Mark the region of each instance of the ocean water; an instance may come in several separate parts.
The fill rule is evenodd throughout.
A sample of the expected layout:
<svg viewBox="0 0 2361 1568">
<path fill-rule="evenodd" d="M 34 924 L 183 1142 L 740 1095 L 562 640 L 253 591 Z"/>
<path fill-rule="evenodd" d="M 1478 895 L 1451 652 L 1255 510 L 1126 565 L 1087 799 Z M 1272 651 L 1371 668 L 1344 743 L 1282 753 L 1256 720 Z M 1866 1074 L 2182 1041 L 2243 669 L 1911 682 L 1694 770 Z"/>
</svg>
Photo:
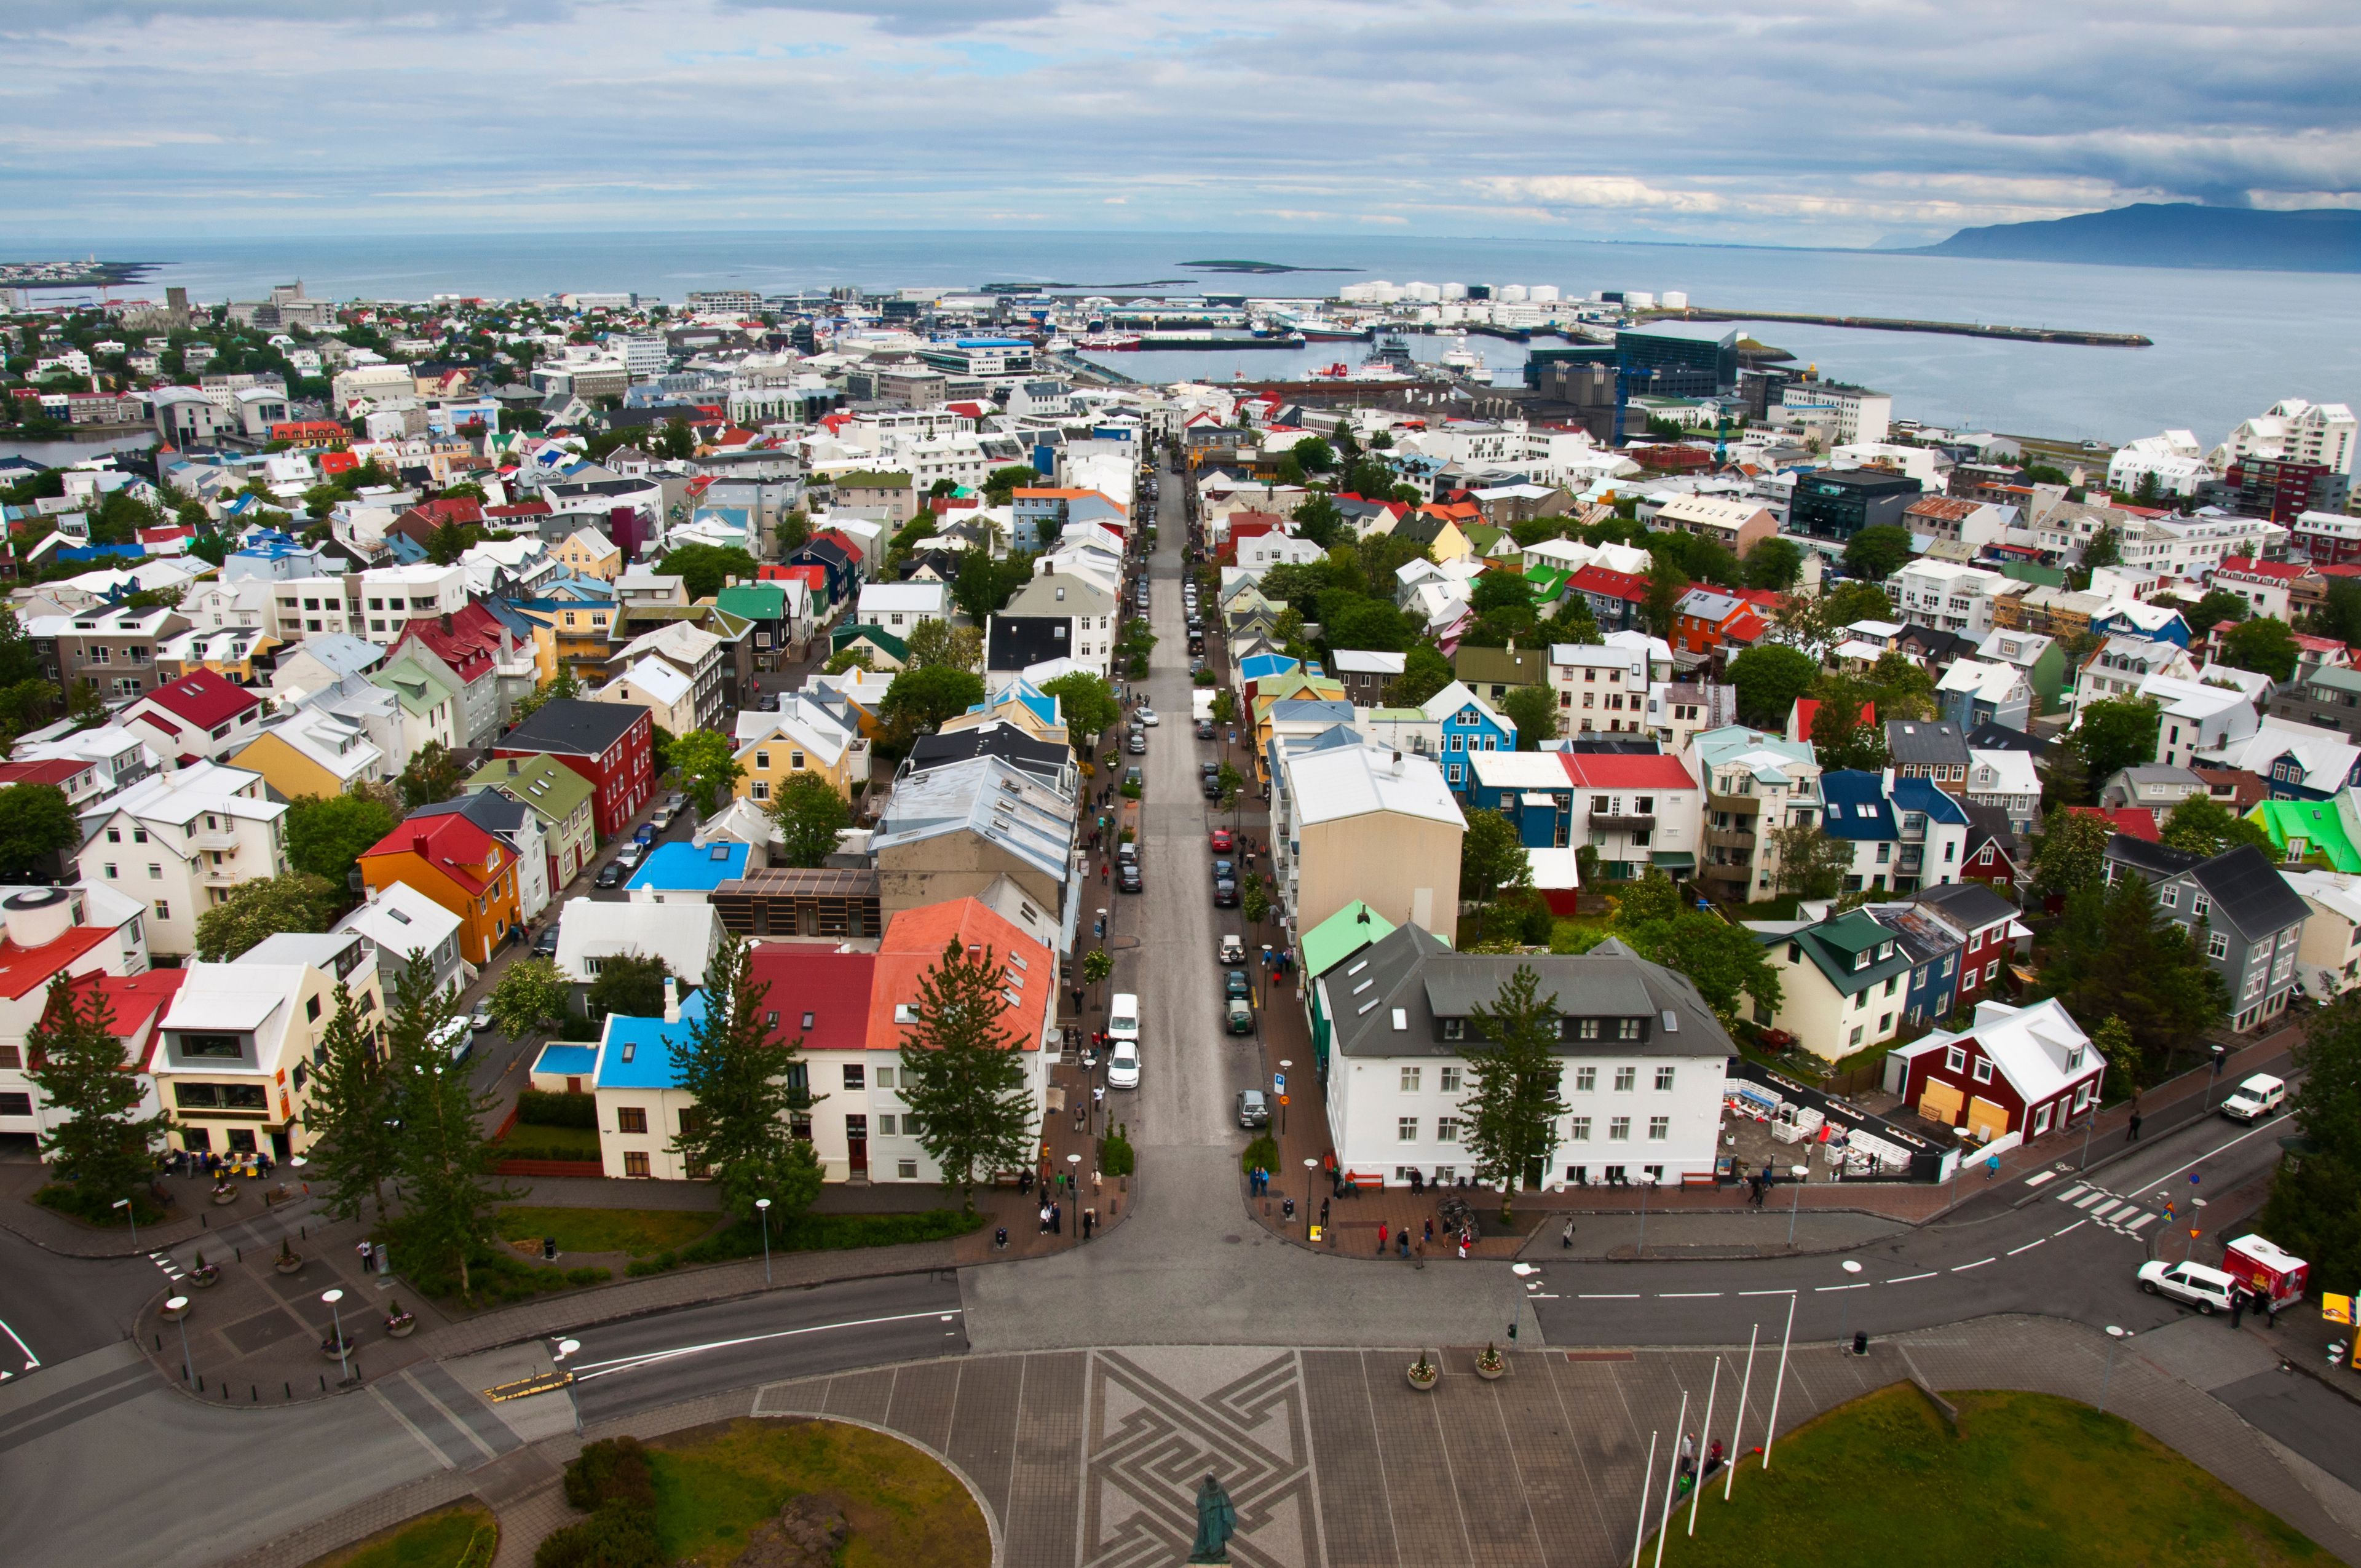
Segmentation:
<svg viewBox="0 0 2361 1568">
<path fill-rule="evenodd" d="M 1681 290 L 1700 306 L 2045 325 L 2148 334 L 2153 348 L 2116 349 L 1763 323 L 1747 330 L 1832 376 L 1892 392 L 1898 415 L 1967 428 L 2112 442 L 2185 427 L 2211 445 L 2237 422 L 2284 397 L 2361 403 L 2361 276 L 2074 266 L 1868 252 L 1620 244 L 1551 239 L 1049 232 L 796 232 L 277 236 L 233 241 L 164 236 L 108 244 L 106 256 L 163 263 L 134 293 L 159 299 L 166 284 L 184 284 L 199 301 L 247 298 L 298 277 L 314 297 L 417 300 L 441 293 L 507 297 L 620 289 L 677 301 L 693 289 L 980 285 L 996 281 L 1115 287 L 1179 280 L 1179 288 L 1314 299 L 1354 279 L 1556 285 L 1569 295 L 1599 289 Z M 1105 364 L 1139 378 L 1269 377 L 1360 357 L 1362 346 L 1345 343 L 1302 350 L 1108 355 Z M 1181 264 L 1216 257 L 1344 269 L 1249 278 L 1206 272 Z M 1512 376 L 1523 350 L 1499 340 L 1467 340 L 1489 365 Z"/>
</svg>

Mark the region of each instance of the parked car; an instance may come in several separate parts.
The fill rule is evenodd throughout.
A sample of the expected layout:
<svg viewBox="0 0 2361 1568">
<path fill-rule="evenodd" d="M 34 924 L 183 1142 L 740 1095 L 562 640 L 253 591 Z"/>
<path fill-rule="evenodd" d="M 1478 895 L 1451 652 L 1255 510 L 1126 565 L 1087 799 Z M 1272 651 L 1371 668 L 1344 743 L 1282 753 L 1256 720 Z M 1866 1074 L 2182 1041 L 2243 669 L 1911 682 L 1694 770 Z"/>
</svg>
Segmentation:
<svg viewBox="0 0 2361 1568">
<path fill-rule="evenodd" d="M 1125 784 L 1145 788 L 1142 771 L 1139 767 L 1134 766 L 1126 768 Z"/>
<path fill-rule="evenodd" d="M 1119 892 L 1126 894 L 1141 894 L 1144 890 L 1142 873 L 1137 862 L 1128 861 L 1122 864 L 1115 882 Z"/>
<path fill-rule="evenodd" d="M 1143 706 L 1136 711 L 1135 719 L 1136 723 L 1151 728 L 1159 726 L 1160 721 L 1158 713 L 1150 707 Z"/>
<path fill-rule="evenodd" d="M 623 880 L 626 868 L 618 861 L 609 862 L 601 867 L 594 880 L 594 886 L 598 889 L 611 889 L 620 885 Z M 554 941 L 550 952 L 555 953 Z"/>
<path fill-rule="evenodd" d="M 1209 838 L 1210 850 L 1217 855 L 1227 855 L 1235 850 L 1235 838 L 1231 829 L 1224 828 L 1215 828 L 1211 832 Z"/>
<path fill-rule="evenodd" d="M 1210 801 L 1218 801 L 1223 795 L 1222 784 L 1216 775 L 1207 773 L 1201 778 L 1201 792 L 1203 797 Z"/>
<path fill-rule="evenodd" d="M 658 830 L 654 823 L 644 823 L 638 828 L 633 836 L 633 842 L 643 850 L 653 842 Z"/>
<path fill-rule="evenodd" d="M 1252 1010 L 1248 1003 L 1244 1001 L 1234 1001 L 1226 1003 L 1225 1023 L 1228 1033 L 1235 1035 L 1250 1035 L 1255 1028 Z"/>
<path fill-rule="evenodd" d="M 1196 738 L 1202 740 L 1212 740 L 1214 737 L 1214 728 L 1211 719 L 1199 719 L 1196 725 Z"/>
<path fill-rule="evenodd" d="M 2285 1108 L 2287 1089 L 2284 1081 L 2269 1075 L 2255 1074 L 2238 1084 L 2220 1106 L 2221 1114 L 2242 1122 L 2254 1123 L 2279 1113 Z"/>
<path fill-rule="evenodd" d="M 649 826 L 657 831 L 668 830 L 675 817 L 674 809 L 668 806 L 659 806 L 651 817 Z"/>
<path fill-rule="evenodd" d="M 1213 893 L 1213 903 L 1216 907 L 1237 907 L 1240 904 L 1240 895 L 1237 884 L 1235 880 L 1224 879 L 1215 882 Z"/>
<path fill-rule="evenodd" d="M 634 839 L 625 843 L 618 851 L 612 863 L 628 870 L 636 869 L 645 858 L 647 852 L 646 846 Z"/>
<path fill-rule="evenodd" d="M 2170 1263 L 2158 1258 L 2143 1266 L 2137 1275 L 2143 1288 L 2150 1294 L 2166 1296 L 2196 1307 L 2201 1313 L 2209 1314 L 2229 1309 L 2238 1282 L 2228 1273 L 2192 1262 Z"/>
<path fill-rule="evenodd" d="M 488 1003 L 478 1002 L 467 1021 L 471 1033 L 480 1033 L 493 1028 L 493 1022 Z"/>
<path fill-rule="evenodd" d="M 1242 939 L 1236 933 L 1226 933 L 1220 937 L 1217 950 L 1217 962 L 1225 965 L 1242 964 L 1245 959 L 1245 950 Z"/>
<path fill-rule="evenodd" d="M 553 922 L 541 932 L 533 944 L 532 954 L 537 957 L 554 957 L 558 946 L 560 927 L 558 923 Z"/>
<path fill-rule="evenodd" d="M 1216 882 L 1224 880 L 1234 880 L 1235 875 L 1235 861 L 1225 858 L 1217 858 L 1211 862 L 1212 876 Z"/>
<path fill-rule="evenodd" d="M 1263 1091 L 1258 1090 L 1246 1090 L 1239 1092 L 1236 1099 L 1237 1124 L 1244 1129 L 1254 1129 L 1268 1126 L 1270 1119 L 1268 1103 Z"/>
<path fill-rule="evenodd" d="M 1224 998 L 1231 1000 L 1245 999 L 1250 995 L 1250 987 L 1246 971 L 1242 969 L 1226 970 L 1224 976 Z"/>
<path fill-rule="evenodd" d="M 1140 1063 L 1137 1041 L 1129 1039 L 1119 1039 L 1113 1043 L 1108 1061 L 1107 1080 L 1109 1087 L 1118 1089 L 1136 1089 L 1139 1083 Z"/>
<path fill-rule="evenodd" d="M 1148 749 L 1146 737 L 1144 733 L 1138 730 L 1133 730 L 1128 735 L 1126 748 L 1128 754 L 1137 755 L 1145 754 Z"/>
</svg>

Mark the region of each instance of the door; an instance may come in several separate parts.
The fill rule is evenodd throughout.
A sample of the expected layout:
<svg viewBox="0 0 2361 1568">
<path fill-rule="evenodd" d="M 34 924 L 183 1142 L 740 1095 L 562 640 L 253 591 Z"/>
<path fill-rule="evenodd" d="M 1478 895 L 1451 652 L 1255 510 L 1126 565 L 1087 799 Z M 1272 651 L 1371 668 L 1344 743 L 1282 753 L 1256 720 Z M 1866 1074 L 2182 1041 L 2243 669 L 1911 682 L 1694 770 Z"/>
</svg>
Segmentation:
<svg viewBox="0 0 2361 1568">
<path fill-rule="evenodd" d="M 1523 1175 L 1522 1186 L 1525 1190 L 1539 1190 L 1543 1185 L 1543 1163 L 1539 1156 L 1527 1160 Z"/>
<path fill-rule="evenodd" d="M 849 1168 L 851 1175 L 856 1178 L 865 1178 L 868 1170 L 867 1141 L 868 1119 L 865 1114 L 853 1113 L 846 1116 L 846 1129 Z"/>
<path fill-rule="evenodd" d="M 290 1135 L 284 1131 L 274 1131 L 269 1135 L 274 1160 L 283 1162 L 289 1159 L 292 1153 Z"/>
</svg>

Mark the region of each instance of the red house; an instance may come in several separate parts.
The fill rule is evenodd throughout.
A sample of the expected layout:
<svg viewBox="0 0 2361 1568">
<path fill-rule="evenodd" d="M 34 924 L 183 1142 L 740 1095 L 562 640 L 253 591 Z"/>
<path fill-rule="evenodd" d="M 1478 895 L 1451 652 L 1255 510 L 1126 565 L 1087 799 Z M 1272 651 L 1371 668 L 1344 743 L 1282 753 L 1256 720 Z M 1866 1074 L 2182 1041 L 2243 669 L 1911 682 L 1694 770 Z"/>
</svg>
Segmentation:
<svg viewBox="0 0 2361 1568">
<path fill-rule="evenodd" d="M 1982 883 L 1971 880 L 1924 889 L 1914 896 L 1916 904 L 1931 913 L 1961 941 L 1954 1004 L 1963 1008 L 1987 994 L 2014 954 L 2019 939 L 2030 940 L 2030 931 L 2022 925 L 2017 905 Z"/>
<path fill-rule="evenodd" d="M 259 734 L 260 698 L 210 668 L 201 667 L 151 690 L 123 710 L 116 721 L 162 756 L 175 759 L 182 765 L 195 759 L 218 760 Z"/>
<path fill-rule="evenodd" d="M 2014 1134 L 2024 1143 L 2069 1129 L 2096 1109 L 2105 1060 L 2056 998 L 2023 1009 L 1988 1001 L 1978 1007 L 1973 1027 L 1964 1032 L 1939 1031 L 1888 1054 L 1887 1085 L 1900 1090 L 1905 1104 L 1937 1124 L 1971 1129 L 1976 1142 L 1985 1144 Z"/>
<path fill-rule="evenodd" d="M 653 793 L 652 711 L 642 706 L 554 697 L 493 744 L 495 758 L 546 755 L 555 758 L 593 784 L 593 828 L 602 841 L 621 832 Z"/>
</svg>

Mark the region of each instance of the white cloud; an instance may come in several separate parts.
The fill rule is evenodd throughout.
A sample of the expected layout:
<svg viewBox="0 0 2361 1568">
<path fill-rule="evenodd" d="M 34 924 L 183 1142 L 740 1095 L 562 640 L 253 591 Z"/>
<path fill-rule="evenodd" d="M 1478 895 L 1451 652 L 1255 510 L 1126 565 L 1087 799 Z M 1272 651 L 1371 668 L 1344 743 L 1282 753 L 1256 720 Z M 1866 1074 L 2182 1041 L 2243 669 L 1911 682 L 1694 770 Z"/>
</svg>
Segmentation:
<svg viewBox="0 0 2361 1568">
<path fill-rule="evenodd" d="M 1710 192 L 1664 189 L 1627 176 L 1532 176 L 1487 178 L 1473 183 L 1502 200 L 1522 200 L 1559 206 L 1598 209 L 1663 209 L 1686 213 L 1712 213 L 1725 209 L 1725 199 Z"/>
</svg>

